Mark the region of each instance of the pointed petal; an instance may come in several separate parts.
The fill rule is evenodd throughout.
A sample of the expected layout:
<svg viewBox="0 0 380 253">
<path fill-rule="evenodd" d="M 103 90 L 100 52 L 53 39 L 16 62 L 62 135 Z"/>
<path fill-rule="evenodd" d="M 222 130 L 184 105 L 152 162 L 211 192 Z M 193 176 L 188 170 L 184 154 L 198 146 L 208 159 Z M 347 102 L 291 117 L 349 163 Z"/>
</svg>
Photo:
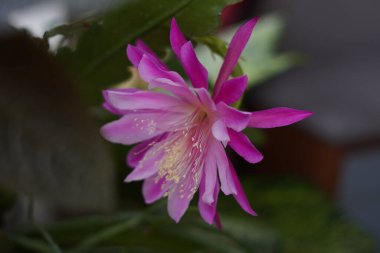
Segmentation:
<svg viewBox="0 0 380 253">
<path fill-rule="evenodd" d="M 181 48 L 181 52 L 180 58 L 185 71 L 192 83 L 194 88 L 203 88 L 207 89 L 208 87 L 208 73 L 205 67 L 201 64 L 196 55 L 193 47 L 191 41 L 186 42 Z"/>
<path fill-rule="evenodd" d="M 171 80 L 164 78 L 157 78 L 151 80 L 149 86 L 150 89 L 156 88 L 160 88 L 165 90 L 180 98 L 184 101 L 186 101 L 190 103 L 191 104 L 197 104 L 198 99 L 197 98 L 195 94 L 186 86 L 180 85 L 176 83 Z"/>
<path fill-rule="evenodd" d="M 186 39 L 182 33 L 175 19 L 173 18 L 171 22 L 170 35 L 170 40 L 171 46 L 178 58 L 181 58 L 181 49 L 183 45 L 187 42 Z"/>
<path fill-rule="evenodd" d="M 204 184 L 203 189 L 203 193 L 200 192 L 200 197 L 202 201 L 203 202 L 207 204 L 212 204 L 215 200 L 215 186 L 217 183 L 217 166 L 216 162 L 215 157 L 214 155 L 210 155 L 205 158 L 205 163 L 203 171 L 203 175 L 202 179 Z"/>
<path fill-rule="evenodd" d="M 138 164 L 134 170 L 128 175 L 124 181 L 124 182 L 128 182 L 140 180 L 148 178 L 156 174 L 159 168 L 159 162 L 162 158 L 164 154 L 163 154 L 162 150 L 161 152 L 155 152 L 150 149 L 144 156 L 144 158 L 138 162 Z"/>
<path fill-rule="evenodd" d="M 144 199 L 146 204 L 150 204 L 156 201 L 162 197 L 166 191 L 166 190 L 163 186 L 165 179 L 163 178 L 157 180 L 157 175 L 154 175 L 144 180 L 143 187 L 143 193 Z"/>
<path fill-rule="evenodd" d="M 215 97 L 215 103 L 217 103 L 221 101 L 225 102 L 227 104 L 231 104 L 240 100 L 246 88 L 248 80 L 248 76 L 241 76 L 239 77 L 233 78 L 222 83 L 221 85 L 221 89 L 217 97 Z"/>
<path fill-rule="evenodd" d="M 172 219 L 178 223 L 179 221 L 186 211 L 193 196 L 191 195 L 190 199 L 187 194 L 183 194 L 178 192 L 179 191 L 176 191 L 168 195 L 168 211 L 169 215 Z"/>
<path fill-rule="evenodd" d="M 182 85 L 186 86 L 185 82 L 181 76 L 177 73 L 173 71 L 168 71 L 159 67 L 149 56 L 145 55 L 143 55 L 141 61 L 139 62 L 138 69 L 140 76 L 145 82 L 150 83 L 152 79 L 161 78 L 165 78 L 170 80 L 180 85 Z"/>
<path fill-rule="evenodd" d="M 163 138 L 164 138 L 165 134 L 150 139 L 142 142 L 136 145 L 128 152 L 127 159 L 127 164 L 131 167 L 133 168 L 136 167 L 139 161 L 142 160 L 145 154 L 152 146 L 158 142 Z"/>
<path fill-rule="evenodd" d="M 225 195 L 233 194 L 237 193 L 231 177 L 229 166 L 229 161 L 224 149 L 221 143 L 219 142 L 214 142 L 211 147 L 210 150 L 214 153 L 217 164 L 217 168 L 220 181 L 221 185 L 221 189 Z"/>
<path fill-rule="evenodd" d="M 228 134 L 228 130 L 225 124 L 222 120 L 218 120 L 214 122 L 212 126 L 212 133 L 214 137 L 218 140 L 222 142 L 228 142 L 230 139 Z"/>
<path fill-rule="evenodd" d="M 173 125 L 182 120 L 188 116 L 183 116 L 175 113 L 163 112 L 147 112 L 145 113 L 130 113 L 125 115 L 118 120 L 109 123 L 105 125 L 101 128 L 101 133 L 104 138 L 111 142 L 116 143 L 129 145 L 149 139 L 150 139 L 173 129 Z"/>
<path fill-rule="evenodd" d="M 271 128 L 284 126 L 292 124 L 304 119 L 312 115 L 314 113 L 307 111 L 299 110 L 288 108 L 282 107 L 278 107 L 280 108 L 275 108 L 259 111 L 252 112 L 249 123 L 249 127 L 260 128 Z"/>
<path fill-rule="evenodd" d="M 212 111 L 216 110 L 216 108 L 215 104 L 210 95 L 210 94 L 207 89 L 203 88 L 196 88 L 192 90 L 194 90 L 198 96 L 200 103 L 206 107 L 207 108 L 211 109 Z"/>
<path fill-rule="evenodd" d="M 263 156 L 255 147 L 248 138 L 247 136 L 242 133 L 234 131 L 235 130 L 229 130 L 228 132 L 231 139 L 229 143 L 228 143 L 231 148 L 242 157 L 247 161 L 251 163 L 256 163 L 260 162 L 263 158 Z"/>
<path fill-rule="evenodd" d="M 235 199 L 239 204 L 242 208 L 243 210 L 252 215 L 254 216 L 258 215 L 253 210 L 250 205 L 239 179 L 234 168 L 230 161 L 229 165 L 230 171 L 234 185 L 236 186 L 236 194 L 233 195 Z"/>
<path fill-rule="evenodd" d="M 143 52 L 138 48 L 134 46 L 130 45 L 128 45 L 126 50 L 128 58 L 133 65 L 137 68 L 142 58 L 143 54 Z"/>
<path fill-rule="evenodd" d="M 234 130 L 239 132 L 246 128 L 248 124 L 250 117 L 251 113 L 241 111 L 227 105 L 223 102 L 221 102 L 217 104 L 217 108 L 219 115 L 220 119 L 225 123 L 227 127 L 234 129 Z"/>
<path fill-rule="evenodd" d="M 252 31 L 258 20 L 258 18 L 254 18 L 242 25 L 237 31 L 234 35 L 231 41 L 227 51 L 226 56 L 220 70 L 216 83 L 215 82 L 214 98 L 219 96 L 219 93 L 221 89 L 221 84 L 225 82 L 228 78 L 236 65 L 242 52 L 246 45 L 251 35 Z"/>
<path fill-rule="evenodd" d="M 137 68 L 143 56 L 143 55 L 147 55 L 156 65 L 165 70 L 168 70 L 168 68 L 161 60 L 144 42 L 140 40 L 136 41 L 136 46 L 130 45 L 127 46 L 127 50 L 126 50 L 128 58 L 133 65 Z"/>
<path fill-rule="evenodd" d="M 213 224 L 215 220 L 216 212 L 217 202 L 219 191 L 219 184 L 217 181 L 213 187 L 213 199 L 216 200 L 212 203 L 208 203 L 204 201 L 201 197 L 199 197 L 198 203 L 198 207 L 200 212 L 201 217 L 209 224 Z M 201 182 L 199 190 L 200 196 L 201 196 L 204 195 L 205 189 L 205 180 L 202 179 Z"/>
<path fill-rule="evenodd" d="M 113 107 L 121 111 L 136 110 L 144 109 L 161 110 L 181 110 L 185 105 L 182 101 L 177 98 L 163 93 L 150 91 L 138 90 L 131 92 L 126 92 L 122 89 L 109 89 L 103 91 L 103 95 L 107 103 L 108 103 Z"/>
</svg>

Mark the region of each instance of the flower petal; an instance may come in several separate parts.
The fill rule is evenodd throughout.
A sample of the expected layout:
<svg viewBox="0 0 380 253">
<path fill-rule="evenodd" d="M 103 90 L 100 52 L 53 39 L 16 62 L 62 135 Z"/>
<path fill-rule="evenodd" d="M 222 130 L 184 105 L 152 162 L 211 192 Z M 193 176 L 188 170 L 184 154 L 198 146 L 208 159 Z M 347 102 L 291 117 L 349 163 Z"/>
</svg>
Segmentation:
<svg viewBox="0 0 380 253">
<path fill-rule="evenodd" d="M 191 41 L 186 42 L 181 48 L 180 57 L 182 64 L 187 75 L 195 88 L 203 88 L 207 89 L 208 87 L 208 73 L 205 67 L 201 64 L 196 55 L 193 47 Z"/>
<path fill-rule="evenodd" d="M 216 160 L 214 155 L 210 155 L 205 158 L 205 162 L 203 170 L 203 175 L 202 179 L 204 184 L 203 189 L 202 188 L 203 193 L 200 192 L 200 197 L 202 201 L 203 202 L 210 205 L 210 204 L 214 203 L 215 199 L 215 186 L 217 183 L 217 167 Z"/>
<path fill-rule="evenodd" d="M 181 49 L 183 45 L 187 42 L 186 39 L 182 33 L 174 17 L 171 22 L 170 35 L 170 40 L 171 46 L 178 58 L 181 58 Z"/>
<path fill-rule="evenodd" d="M 154 150 L 150 149 L 144 156 L 144 158 L 138 162 L 138 164 L 134 170 L 128 175 L 124 181 L 124 182 L 128 182 L 140 180 L 148 178 L 156 174 L 159 168 L 159 162 L 162 158 L 164 154 L 161 150 L 161 152 L 155 152 Z"/>
<path fill-rule="evenodd" d="M 182 77 L 177 73 L 173 71 L 168 71 L 158 66 L 151 57 L 150 57 L 145 54 L 144 56 L 143 54 L 141 61 L 139 62 L 138 69 L 140 76 L 145 82 L 150 83 L 152 79 L 161 78 L 165 78 L 170 80 L 181 85 L 187 86 L 186 85 L 186 84 Z"/>
<path fill-rule="evenodd" d="M 214 122 L 212 126 L 212 133 L 215 138 L 220 141 L 226 143 L 230 140 L 228 133 L 228 130 L 225 124 L 222 120 L 218 120 Z"/>
<path fill-rule="evenodd" d="M 215 220 L 216 212 L 217 202 L 219 191 L 219 183 L 216 181 L 215 185 L 213 187 L 213 197 L 214 201 L 212 203 L 208 203 L 204 201 L 201 197 L 199 197 L 198 203 L 198 207 L 200 212 L 201 217 L 209 224 L 213 224 Z M 199 196 L 203 196 L 204 196 L 206 185 L 204 178 L 202 178 L 199 189 Z"/>
<path fill-rule="evenodd" d="M 156 88 L 160 88 L 165 90 L 180 98 L 185 101 L 189 102 L 191 104 L 197 104 L 198 100 L 195 94 L 186 86 L 180 85 L 176 83 L 171 80 L 164 78 L 157 78 L 151 80 L 149 86 L 150 89 Z"/>
<path fill-rule="evenodd" d="M 138 48 L 132 45 L 128 45 L 126 50 L 128 58 L 133 65 L 137 68 L 142 58 L 143 54 L 143 52 Z"/>
<path fill-rule="evenodd" d="M 139 161 L 142 160 L 145 154 L 153 145 L 157 143 L 166 136 L 165 134 L 150 139 L 142 142 L 136 145 L 128 152 L 127 159 L 127 164 L 131 167 L 133 168 L 136 167 Z"/>
<path fill-rule="evenodd" d="M 162 93 L 158 92 L 138 90 L 133 92 L 125 92 L 124 89 L 109 89 L 103 91 L 103 95 L 106 101 L 113 107 L 121 111 L 134 110 L 146 109 L 159 110 L 180 110 L 185 104 L 179 99 L 175 97 Z"/>
<path fill-rule="evenodd" d="M 214 153 L 217 164 L 218 173 L 221 184 L 221 189 L 225 195 L 233 194 L 237 193 L 231 177 L 229 166 L 229 161 L 224 149 L 221 143 L 219 142 L 214 142 L 210 148 L 210 152 Z"/>
<path fill-rule="evenodd" d="M 143 193 L 144 199 L 146 204 L 150 204 L 161 198 L 165 193 L 168 190 L 163 187 L 163 186 L 165 182 L 165 178 L 160 178 L 162 179 L 157 180 L 157 175 L 154 175 L 144 180 L 143 187 Z"/>
<path fill-rule="evenodd" d="M 177 122 L 182 120 L 188 116 L 176 113 L 162 112 L 145 112 L 143 113 L 130 113 L 125 115 L 121 118 L 105 125 L 101 129 L 101 133 L 104 138 L 111 142 L 116 143 L 129 145 L 146 140 L 150 139 L 172 129 Z"/>
<path fill-rule="evenodd" d="M 160 65 L 163 69 L 168 69 L 168 68 L 161 60 L 153 50 L 146 44 L 141 40 L 137 40 L 136 43 L 137 48 L 138 48 L 145 54 L 147 54 L 154 58 L 156 63 Z"/>
<path fill-rule="evenodd" d="M 227 105 L 223 102 L 221 102 L 217 104 L 217 109 L 219 114 L 220 120 L 221 118 L 226 125 L 226 126 L 235 130 L 239 132 L 246 128 L 248 124 L 250 117 L 251 113 L 241 111 Z"/>
<path fill-rule="evenodd" d="M 233 182 L 236 188 L 236 194 L 233 194 L 233 195 L 235 199 L 239 204 L 242 208 L 243 210 L 252 215 L 254 216 L 258 215 L 253 210 L 250 205 L 239 179 L 234 168 L 231 163 L 230 161 L 229 163 L 230 173 L 232 177 Z"/>
<path fill-rule="evenodd" d="M 210 94 L 207 89 L 203 88 L 196 88 L 192 90 L 194 90 L 198 96 L 200 103 L 207 108 L 212 109 L 210 110 L 215 111 L 216 109 L 216 108 L 215 104 L 210 95 Z"/>
<path fill-rule="evenodd" d="M 231 139 L 228 145 L 236 152 L 247 161 L 251 163 L 256 163 L 260 162 L 263 158 L 263 156 L 255 147 L 248 138 L 247 136 L 242 133 L 234 131 L 235 130 L 228 130 L 229 135 Z"/>
<path fill-rule="evenodd" d="M 222 83 L 221 85 L 221 89 L 217 97 L 215 97 L 215 103 L 217 103 L 221 101 L 225 102 L 227 104 L 231 104 L 238 101 L 242 96 L 246 88 L 248 80 L 248 76 L 242 76 L 234 78 L 233 78 Z"/>
<path fill-rule="evenodd" d="M 184 194 L 179 192 L 180 191 L 173 191 L 175 192 L 170 193 L 168 197 L 168 212 L 170 217 L 178 223 L 179 221 L 186 211 L 193 196 L 192 194 L 190 198 L 185 192 Z"/>
<path fill-rule="evenodd" d="M 231 41 L 227 51 L 226 56 L 220 70 L 217 80 L 215 84 L 214 94 L 214 98 L 218 97 L 221 90 L 221 85 L 227 80 L 237 63 L 241 54 L 247 43 L 251 35 L 252 31 L 258 20 L 258 18 L 254 18 L 241 26 L 234 35 Z"/>
<path fill-rule="evenodd" d="M 260 128 L 271 128 L 284 126 L 292 124 L 304 119 L 312 115 L 314 113 L 307 111 L 299 110 L 283 107 L 278 107 L 280 108 L 275 108 L 264 110 L 252 112 L 249 123 L 249 127 Z"/>
</svg>

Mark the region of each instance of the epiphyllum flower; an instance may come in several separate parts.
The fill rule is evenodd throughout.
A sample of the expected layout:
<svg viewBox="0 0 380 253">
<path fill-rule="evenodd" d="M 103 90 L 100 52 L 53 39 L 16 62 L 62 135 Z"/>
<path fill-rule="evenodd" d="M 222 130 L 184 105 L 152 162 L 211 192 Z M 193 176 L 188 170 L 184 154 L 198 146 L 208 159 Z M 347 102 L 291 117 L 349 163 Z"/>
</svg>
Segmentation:
<svg viewBox="0 0 380 253">
<path fill-rule="evenodd" d="M 312 113 L 288 108 L 278 108 L 253 112 L 244 112 L 228 106 L 240 99 L 247 84 L 247 76 L 228 79 L 238 60 L 258 19 L 253 19 L 241 26 L 232 39 L 215 85 L 212 96 L 208 90 L 208 72 L 198 60 L 191 42 L 186 40 L 173 18 L 171 25 L 170 38 L 172 49 L 180 61 L 193 87 L 189 87 L 179 74 L 170 70 L 142 41 L 137 41 L 136 46 L 128 45 L 127 52 L 129 59 L 137 69 L 141 78 L 149 84 L 149 88 L 161 88 L 164 92 L 129 89 L 110 89 L 104 91 L 105 108 L 114 113 L 122 116 L 120 119 L 105 125 L 101 130 L 102 135 L 111 142 L 129 145 L 138 143 L 129 153 L 127 159 L 129 165 L 134 168 L 124 181 L 144 180 L 143 193 L 146 203 L 151 203 L 163 197 L 168 197 L 168 213 L 177 223 L 187 209 L 192 198 L 199 188 L 199 199 L 198 204 L 201 215 L 205 221 L 211 224 L 217 221 L 216 206 L 220 189 L 226 195 L 232 194 L 241 207 L 251 215 L 255 215 L 248 201 L 233 167 L 227 156 L 224 148 L 227 144 L 237 153 L 250 163 L 256 163 L 262 160 L 263 156 L 242 132 L 246 127 L 269 128 L 288 125 L 308 117 Z"/>
</svg>

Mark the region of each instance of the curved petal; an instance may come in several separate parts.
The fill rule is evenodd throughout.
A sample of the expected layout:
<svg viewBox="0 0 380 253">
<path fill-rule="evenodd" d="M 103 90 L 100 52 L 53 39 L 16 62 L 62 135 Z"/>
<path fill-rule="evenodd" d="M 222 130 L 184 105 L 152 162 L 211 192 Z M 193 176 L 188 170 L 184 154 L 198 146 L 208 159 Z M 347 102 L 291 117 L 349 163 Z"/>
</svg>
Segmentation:
<svg viewBox="0 0 380 253">
<path fill-rule="evenodd" d="M 101 133 L 104 138 L 111 142 L 116 143 L 129 145 L 132 144 L 153 138 L 165 132 L 172 130 L 175 124 L 180 121 L 187 116 L 176 113 L 162 112 L 145 112 L 143 113 L 130 113 L 125 115 L 118 120 L 112 122 L 105 125 L 101 128 Z"/>
<path fill-rule="evenodd" d="M 146 55 L 152 59 L 155 63 L 157 65 L 161 68 L 165 70 L 168 70 L 168 68 L 154 52 L 141 40 L 137 40 L 136 45 L 137 46 L 129 45 L 127 46 L 127 50 L 126 50 L 128 58 L 133 65 L 137 68 L 144 54 L 145 55 Z"/>
<path fill-rule="evenodd" d="M 234 35 L 231 41 L 227 51 L 226 56 L 222 65 L 217 79 L 215 85 L 214 94 L 214 98 L 218 97 L 221 90 L 221 84 L 225 82 L 228 78 L 236 65 L 242 52 L 245 47 L 258 20 L 258 18 L 254 18 L 242 25 L 237 31 Z"/>
<path fill-rule="evenodd" d="M 221 143 L 215 141 L 211 147 L 211 149 L 215 157 L 217 165 L 218 174 L 220 181 L 221 185 L 221 189 L 225 195 L 233 194 L 237 193 L 230 173 L 229 166 L 229 161 L 224 149 Z"/>
<path fill-rule="evenodd" d="M 181 85 L 187 86 L 186 85 L 186 84 L 182 77 L 177 73 L 173 71 L 168 71 L 159 67 L 152 59 L 152 58 L 146 55 L 143 55 L 141 61 L 139 62 L 138 69 L 140 76 L 145 82 L 150 83 L 152 79 L 161 78 L 165 78 L 170 80 Z"/>
<path fill-rule="evenodd" d="M 251 113 L 238 110 L 227 105 L 223 102 L 221 102 L 217 104 L 217 108 L 219 115 L 220 119 L 226 124 L 226 126 L 239 132 L 246 128 L 248 124 L 250 117 Z"/>
<path fill-rule="evenodd" d="M 170 40 L 171 46 L 178 58 L 181 58 L 181 49 L 183 45 L 187 42 L 186 39 L 182 33 L 174 17 L 171 22 L 170 35 Z"/>
<path fill-rule="evenodd" d="M 234 168 L 231 163 L 230 161 L 229 163 L 229 167 L 233 182 L 236 188 L 236 194 L 233 194 L 234 197 L 243 210 L 252 215 L 255 216 L 257 215 L 253 209 L 252 209 L 246 196 L 243 188 L 238 177 Z"/>
<path fill-rule="evenodd" d="M 185 105 L 182 101 L 177 98 L 163 93 L 150 91 L 138 90 L 131 92 L 126 92 L 121 89 L 111 89 L 103 91 L 103 95 L 106 101 L 113 107 L 121 111 L 132 110 L 148 109 L 157 110 L 181 110 Z"/>
<path fill-rule="evenodd" d="M 212 110 L 213 111 L 217 110 L 214 102 L 210 96 L 210 94 L 207 89 L 203 88 L 196 88 L 194 89 L 193 89 L 196 93 L 201 104 L 207 108 Z"/>
<path fill-rule="evenodd" d="M 246 88 L 248 80 L 248 76 L 241 76 L 239 77 L 233 78 L 222 83 L 221 85 L 221 89 L 217 97 L 214 98 L 215 103 L 222 101 L 227 104 L 231 104 L 240 100 Z"/>
<path fill-rule="evenodd" d="M 203 88 L 207 89 L 208 87 L 208 73 L 205 67 L 201 64 L 196 55 L 193 47 L 191 41 L 186 42 L 181 48 L 180 57 L 182 64 L 187 75 L 195 88 Z"/>
<path fill-rule="evenodd" d="M 143 52 L 141 50 L 134 46 L 129 44 L 127 47 L 126 51 L 129 61 L 137 68 L 142 58 L 143 54 Z"/>
<path fill-rule="evenodd" d="M 200 189 L 200 199 L 205 203 L 210 205 L 210 204 L 214 203 L 215 199 L 215 186 L 217 183 L 217 166 L 215 156 L 210 154 L 210 155 L 205 158 L 205 162 L 203 170 L 203 176 L 201 182 L 203 179 L 203 184 L 204 184 L 202 189 Z"/>
<path fill-rule="evenodd" d="M 275 108 L 259 111 L 252 112 L 248 126 L 256 128 L 271 128 L 284 126 L 292 124 L 304 119 L 312 115 L 314 113 L 307 111 L 299 110 L 283 107 L 278 107 L 280 108 Z"/>
<path fill-rule="evenodd" d="M 149 86 L 150 89 L 156 88 L 160 88 L 165 90 L 180 98 L 184 101 L 186 101 L 192 104 L 197 104 L 198 99 L 197 98 L 195 94 L 186 86 L 180 85 L 176 83 L 171 80 L 164 78 L 157 78 L 151 80 Z"/>
<path fill-rule="evenodd" d="M 164 154 L 163 151 L 157 152 L 155 152 L 155 151 L 151 149 L 145 154 L 143 159 L 139 161 L 135 169 L 128 175 L 124 181 L 124 182 L 128 182 L 140 180 L 148 178 L 156 174 L 159 168 L 159 163 L 162 158 Z"/>
<path fill-rule="evenodd" d="M 168 70 L 168 68 L 161 60 L 152 49 L 141 40 L 137 40 L 136 43 L 137 48 L 138 48 L 145 54 L 147 54 L 154 58 L 156 63 L 161 67 L 164 69 Z"/>
<path fill-rule="evenodd" d="M 231 139 L 228 145 L 237 153 L 247 161 L 251 163 L 256 163 L 260 162 L 263 158 L 263 156 L 255 147 L 248 138 L 247 136 L 242 133 L 234 131 L 235 130 L 228 130 L 229 135 Z"/>
<path fill-rule="evenodd" d="M 224 143 L 227 143 L 230 139 L 228 134 L 228 130 L 225 124 L 222 120 L 218 120 L 214 122 L 212 126 L 212 133 L 215 138 L 220 141 Z"/>
<path fill-rule="evenodd" d="M 175 191 L 171 193 L 170 193 L 168 197 L 168 207 L 167 205 L 169 216 L 178 223 L 179 221 L 186 211 L 192 198 L 193 198 L 193 194 L 189 197 L 186 193 L 180 193 L 179 191 Z"/>
<path fill-rule="evenodd" d="M 133 168 L 136 167 L 139 161 L 142 160 L 147 151 L 155 144 L 159 142 L 160 140 L 164 138 L 165 134 L 163 135 L 161 135 L 142 142 L 136 145 L 128 152 L 127 159 L 127 164 L 131 167 Z"/>
<path fill-rule="evenodd" d="M 198 204 L 200 214 L 203 219 L 209 224 L 213 224 L 215 221 L 216 212 L 217 202 L 219 191 L 219 183 L 216 181 L 215 185 L 213 187 L 213 197 L 214 201 L 211 203 L 206 202 L 200 197 L 199 197 Z M 199 195 L 200 196 L 204 195 L 205 191 L 206 184 L 204 179 L 202 178 L 199 189 Z"/>
<path fill-rule="evenodd" d="M 160 178 L 162 179 L 157 180 L 157 175 L 154 175 L 144 180 L 143 186 L 143 190 L 142 190 L 144 198 L 146 204 L 150 204 L 156 201 L 162 197 L 164 197 L 163 196 L 167 190 L 164 186 L 163 188 L 165 182 L 165 178 Z"/>
</svg>

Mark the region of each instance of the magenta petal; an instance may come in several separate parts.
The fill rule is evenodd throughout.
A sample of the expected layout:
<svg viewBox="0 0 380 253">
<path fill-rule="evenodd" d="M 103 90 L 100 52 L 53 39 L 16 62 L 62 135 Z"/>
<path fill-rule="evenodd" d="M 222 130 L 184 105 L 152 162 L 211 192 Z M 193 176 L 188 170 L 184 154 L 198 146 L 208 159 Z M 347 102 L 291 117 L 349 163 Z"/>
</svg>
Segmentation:
<svg viewBox="0 0 380 253">
<path fill-rule="evenodd" d="M 231 79 L 226 81 L 221 84 L 221 89 L 217 97 L 215 97 L 215 103 L 222 101 L 227 104 L 231 104 L 240 100 L 246 88 L 248 80 L 247 76 L 242 76 L 240 77 L 233 78 Z"/>
<path fill-rule="evenodd" d="M 150 150 L 145 154 L 144 159 L 140 160 L 138 164 L 134 170 L 128 175 L 124 181 L 127 182 L 135 181 L 148 178 L 156 174 L 159 168 L 159 162 L 162 158 L 163 156 L 163 152 L 159 152 L 157 153 L 153 152 Z"/>
<path fill-rule="evenodd" d="M 229 47 L 227 51 L 226 56 L 222 65 L 217 79 L 215 85 L 214 94 L 214 98 L 218 97 L 221 90 L 221 85 L 227 80 L 237 63 L 242 52 L 245 47 L 258 20 L 258 18 L 254 18 L 242 25 L 234 35 L 230 43 Z"/>
<path fill-rule="evenodd" d="M 185 194 L 180 193 L 176 191 L 177 192 L 170 193 L 168 197 L 168 211 L 169 215 L 172 219 L 178 223 L 179 221 L 186 211 L 192 198 L 187 198 L 189 197 Z"/>
<path fill-rule="evenodd" d="M 233 195 L 235 199 L 239 204 L 243 210 L 252 215 L 254 216 L 258 215 L 253 210 L 250 205 L 248 200 L 245 194 L 242 186 L 234 168 L 230 162 L 229 164 L 230 172 L 232 176 L 232 179 L 236 188 L 237 193 Z"/>
<path fill-rule="evenodd" d="M 183 117 L 187 117 L 177 113 L 161 112 L 147 112 L 143 113 L 130 113 L 125 115 L 121 118 L 115 121 L 109 123 L 105 125 L 101 129 L 101 133 L 104 138 L 111 142 L 116 143 L 129 145 L 132 144 L 153 138 L 165 132 L 172 130 L 173 126 L 177 122 L 183 120 Z"/>
<path fill-rule="evenodd" d="M 196 55 L 193 47 L 192 46 L 191 41 L 189 41 L 182 46 L 181 51 L 181 56 L 180 58 L 185 71 L 192 83 L 194 88 L 208 88 L 208 73 L 205 67 L 201 64 Z"/>
<path fill-rule="evenodd" d="M 121 111 L 130 110 L 148 109 L 157 110 L 180 110 L 184 103 L 180 100 L 175 97 L 158 92 L 138 90 L 134 92 L 125 92 L 121 89 L 111 89 L 103 91 L 103 95 L 106 101 L 115 108 Z"/>
<path fill-rule="evenodd" d="M 210 95 L 210 94 L 207 89 L 203 88 L 196 88 L 192 90 L 194 90 L 198 96 L 200 103 L 206 107 L 207 108 L 211 109 L 212 111 L 216 110 L 215 104 Z"/>
<path fill-rule="evenodd" d="M 133 168 L 136 167 L 139 161 L 142 160 L 145 154 L 153 145 L 154 144 L 162 138 L 162 136 L 158 136 L 158 137 L 153 138 L 142 142 L 134 146 L 129 152 L 127 156 L 127 164 L 131 167 Z"/>
<path fill-rule="evenodd" d="M 221 118 L 228 128 L 231 128 L 239 132 L 246 128 L 248 124 L 250 117 L 251 113 L 241 111 L 227 105 L 223 102 L 219 102 L 221 103 L 218 103 L 217 108 L 219 114 L 220 120 Z"/>
<path fill-rule="evenodd" d="M 144 54 L 138 66 L 138 70 L 141 78 L 145 81 L 149 83 L 154 79 L 159 78 L 165 78 L 170 80 L 181 85 L 186 85 L 185 82 L 181 76 L 177 73 L 173 71 L 168 71 L 160 67 L 156 64 L 152 58 Z"/>
<path fill-rule="evenodd" d="M 142 58 L 143 54 L 143 52 L 141 50 L 134 46 L 130 45 L 128 45 L 126 50 L 128 58 L 133 65 L 137 68 Z"/>
<path fill-rule="evenodd" d="M 229 141 L 230 139 L 228 132 L 228 130 L 225 124 L 222 120 L 217 120 L 217 121 L 213 123 L 212 128 L 212 133 L 215 138 L 220 141 L 225 143 Z"/>
<path fill-rule="evenodd" d="M 216 212 L 217 202 L 219 191 L 219 184 L 216 180 L 216 182 L 213 187 L 213 199 L 214 199 L 213 203 L 208 203 L 203 201 L 203 200 L 200 196 L 199 198 L 198 202 L 198 206 L 200 213 L 201 217 L 209 224 L 213 224 L 215 220 Z M 199 193 L 201 197 L 203 194 L 204 196 L 206 184 L 204 178 L 202 178 L 199 189 Z"/>
<path fill-rule="evenodd" d="M 170 40 L 171 46 L 178 58 L 181 58 L 181 49 L 183 45 L 187 42 L 178 25 L 175 19 L 173 18 L 171 22 L 170 35 Z"/>
<path fill-rule="evenodd" d="M 229 165 L 229 161 L 225 151 L 221 143 L 219 142 L 214 142 L 214 144 L 210 147 L 214 153 L 216 159 L 218 172 L 219 177 L 221 185 L 221 189 L 225 195 L 234 194 L 236 194 L 236 189 L 232 179 L 232 176 L 230 172 Z"/>
<path fill-rule="evenodd" d="M 252 112 L 249 123 L 249 127 L 260 128 L 271 128 L 284 126 L 292 124 L 304 119 L 312 115 L 314 113 L 307 111 L 299 110 L 288 108 L 282 107 L 278 107 L 280 108 L 275 108 L 259 111 Z"/>
<path fill-rule="evenodd" d="M 138 48 L 145 54 L 147 54 L 151 56 L 155 61 L 158 65 L 164 69 L 168 70 L 168 68 L 161 60 L 152 49 L 150 49 L 148 45 L 147 45 L 141 40 L 137 40 L 136 43 L 137 48 Z"/>
<path fill-rule="evenodd" d="M 150 204 L 154 202 L 162 197 L 166 191 L 166 189 L 162 186 L 165 182 L 165 178 L 160 178 L 162 179 L 157 180 L 157 175 L 153 175 L 153 176 L 148 178 L 144 180 L 143 187 L 143 193 L 144 199 L 146 204 Z"/>
<path fill-rule="evenodd" d="M 234 131 L 235 130 L 229 130 L 229 135 L 231 139 L 229 143 L 228 143 L 231 148 L 247 161 L 251 163 L 256 163 L 260 162 L 263 158 L 263 156 L 255 147 L 248 138 L 247 136 L 242 133 Z"/>
<path fill-rule="evenodd" d="M 198 99 L 197 98 L 195 94 L 186 86 L 177 84 L 171 80 L 164 78 L 157 78 L 152 80 L 151 79 L 149 86 L 150 89 L 156 88 L 160 88 L 165 90 L 180 98 L 184 101 L 186 101 L 191 104 L 197 104 Z"/>
<path fill-rule="evenodd" d="M 200 198 L 204 203 L 208 204 L 212 204 L 215 200 L 215 186 L 217 183 L 217 166 L 216 161 L 214 156 L 210 154 L 210 155 L 205 158 L 205 162 L 203 171 L 203 175 L 202 179 L 204 183 L 204 188 L 200 194 Z"/>
</svg>

